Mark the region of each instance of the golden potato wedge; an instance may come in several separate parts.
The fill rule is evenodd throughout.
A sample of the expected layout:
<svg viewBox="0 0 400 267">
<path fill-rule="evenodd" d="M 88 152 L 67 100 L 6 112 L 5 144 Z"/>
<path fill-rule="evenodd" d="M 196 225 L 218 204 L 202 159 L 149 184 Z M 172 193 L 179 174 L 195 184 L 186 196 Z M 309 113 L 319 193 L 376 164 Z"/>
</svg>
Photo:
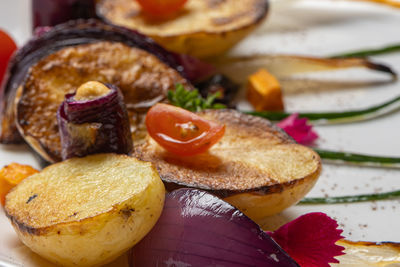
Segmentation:
<svg viewBox="0 0 400 267">
<path fill-rule="evenodd" d="M 265 217 L 279 212 L 296 203 L 313 187 L 321 171 L 321 164 L 319 156 L 311 149 L 298 144 L 281 130 L 264 119 L 243 114 L 233 110 L 208 110 L 198 114 L 205 118 L 227 126 L 224 137 L 206 153 L 190 157 L 177 156 L 167 152 L 152 139 L 148 137 L 145 143 L 137 147 L 135 152 L 138 158 L 155 164 L 168 190 L 183 187 L 192 187 L 206 190 L 219 196 L 238 208 L 256 222 Z"/>
<path fill-rule="evenodd" d="M 111 261 L 138 242 L 147 234 L 157 221 L 163 207 L 165 192 L 164 186 L 152 164 L 123 155 L 109 154 L 99 154 L 81 158 L 75 158 L 49 166 L 39 173 L 31 176 L 23 181 L 6 196 L 5 212 L 22 242 L 39 255 L 57 264 L 65 266 L 98 266 Z"/>
<path fill-rule="evenodd" d="M 188 1 L 184 9 L 176 16 L 167 20 L 156 21 L 149 18 L 141 12 L 140 7 L 136 1 L 128 0 L 99 0 L 97 6 L 97 14 L 106 21 L 118 25 L 137 30 L 142 33 L 151 37 L 166 48 L 172 51 L 180 53 L 187 54 L 201 58 L 209 57 L 218 55 L 228 50 L 251 32 L 267 16 L 269 4 L 267 0 L 192 0 Z"/>
</svg>

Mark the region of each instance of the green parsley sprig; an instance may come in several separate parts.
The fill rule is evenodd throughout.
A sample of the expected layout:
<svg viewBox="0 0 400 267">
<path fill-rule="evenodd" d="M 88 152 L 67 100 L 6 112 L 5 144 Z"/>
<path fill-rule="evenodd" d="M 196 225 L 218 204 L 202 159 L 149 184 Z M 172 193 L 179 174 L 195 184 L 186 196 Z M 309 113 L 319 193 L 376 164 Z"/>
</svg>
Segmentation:
<svg viewBox="0 0 400 267">
<path fill-rule="evenodd" d="M 225 104 L 215 103 L 216 99 L 221 96 L 221 92 L 217 92 L 208 96 L 205 100 L 199 93 L 197 89 L 191 90 L 192 91 L 186 90 L 182 84 L 176 84 L 176 88 L 175 91 L 169 90 L 168 93 L 168 99 L 170 103 L 174 105 L 185 109 L 190 111 L 195 112 L 201 111 L 207 109 L 219 109 L 226 108 Z"/>
</svg>

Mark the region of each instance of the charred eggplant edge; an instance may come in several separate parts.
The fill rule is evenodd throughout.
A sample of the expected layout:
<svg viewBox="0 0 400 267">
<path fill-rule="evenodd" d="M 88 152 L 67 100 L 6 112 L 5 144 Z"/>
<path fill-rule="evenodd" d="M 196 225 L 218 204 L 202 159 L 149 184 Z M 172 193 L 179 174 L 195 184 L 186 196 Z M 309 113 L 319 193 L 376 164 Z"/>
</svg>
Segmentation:
<svg viewBox="0 0 400 267">
<path fill-rule="evenodd" d="M 136 47 L 144 50 L 152 54 L 170 67 L 176 69 L 181 76 L 186 78 L 186 74 L 182 65 L 180 65 L 175 54 L 169 52 L 159 45 L 152 39 L 134 30 L 107 23 L 94 19 L 84 20 L 80 19 L 60 24 L 39 36 L 35 36 L 16 52 L 12 57 L 9 63 L 5 74 L 5 78 L 0 89 L 0 143 L 8 144 L 17 143 L 21 143 L 23 139 L 15 124 L 15 113 L 12 114 L 18 88 L 25 83 L 27 76 L 31 67 L 45 57 L 66 47 L 73 46 L 101 41 L 107 41 L 120 42 L 132 47 Z M 3 126 L 7 126 L 6 130 Z"/>
</svg>

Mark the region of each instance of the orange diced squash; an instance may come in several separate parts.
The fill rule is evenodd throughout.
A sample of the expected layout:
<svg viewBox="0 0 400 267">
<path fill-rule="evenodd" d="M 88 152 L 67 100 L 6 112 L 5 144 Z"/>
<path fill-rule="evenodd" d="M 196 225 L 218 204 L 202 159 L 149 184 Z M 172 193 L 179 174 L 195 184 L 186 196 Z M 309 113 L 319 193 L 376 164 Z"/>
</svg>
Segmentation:
<svg viewBox="0 0 400 267">
<path fill-rule="evenodd" d="M 24 179 L 38 172 L 38 170 L 37 170 L 32 167 L 28 165 L 24 165 L 16 163 L 12 163 L 0 169 L 0 200 L 2 205 L 4 206 L 5 202 L 5 198 L 9 191 Z"/>
<path fill-rule="evenodd" d="M 251 103 L 255 110 L 260 111 L 284 111 L 284 105 L 282 95 L 281 87 L 277 79 L 266 70 L 265 69 L 261 69 L 253 74 L 249 76 L 248 80 L 247 97 L 248 101 Z"/>
</svg>

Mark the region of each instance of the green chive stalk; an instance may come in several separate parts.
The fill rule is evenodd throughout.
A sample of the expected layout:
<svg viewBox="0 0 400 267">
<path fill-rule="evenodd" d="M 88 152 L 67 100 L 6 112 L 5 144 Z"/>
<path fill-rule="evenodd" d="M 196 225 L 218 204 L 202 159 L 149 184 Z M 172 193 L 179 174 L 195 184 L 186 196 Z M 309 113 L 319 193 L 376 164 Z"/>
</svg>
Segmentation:
<svg viewBox="0 0 400 267">
<path fill-rule="evenodd" d="M 359 154 L 346 152 L 342 152 L 325 150 L 317 148 L 313 148 L 320 156 L 323 159 L 328 161 L 353 164 L 363 166 L 377 167 L 400 168 L 400 157 L 389 157 L 370 155 Z"/>
<path fill-rule="evenodd" d="M 400 44 L 395 44 L 393 45 L 387 46 L 382 48 L 365 50 L 356 51 L 345 53 L 343 53 L 331 56 L 330 58 L 353 58 L 351 57 L 363 58 L 376 55 L 388 54 L 389 53 L 400 52 Z"/>
<path fill-rule="evenodd" d="M 400 95 L 381 104 L 373 106 L 368 108 L 356 110 L 340 112 L 298 112 L 300 118 L 307 118 L 311 123 L 316 124 L 325 124 L 346 123 L 350 123 L 362 121 L 371 119 L 385 115 L 391 113 L 400 109 Z M 279 121 L 291 115 L 292 113 L 283 112 L 265 111 L 250 111 L 244 113 L 265 118 L 274 121 Z"/>
<path fill-rule="evenodd" d="M 382 193 L 370 194 L 357 195 L 349 196 L 331 197 L 311 198 L 305 198 L 298 203 L 301 204 L 343 204 L 348 203 L 365 202 L 369 201 L 388 200 L 400 198 L 400 190 L 396 191 Z"/>
</svg>

